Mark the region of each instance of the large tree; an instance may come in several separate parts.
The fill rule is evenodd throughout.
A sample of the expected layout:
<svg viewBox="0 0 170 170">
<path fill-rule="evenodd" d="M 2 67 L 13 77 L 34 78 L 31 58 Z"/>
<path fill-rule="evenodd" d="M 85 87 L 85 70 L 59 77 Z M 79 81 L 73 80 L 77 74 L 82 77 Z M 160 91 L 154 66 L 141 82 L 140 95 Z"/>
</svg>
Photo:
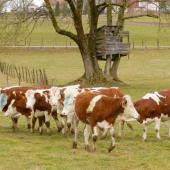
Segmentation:
<svg viewBox="0 0 170 170">
<path fill-rule="evenodd" d="M 49 0 L 44 0 L 46 6 L 49 12 L 49 16 L 52 22 L 54 28 L 57 33 L 64 35 L 72 39 L 78 46 L 81 54 L 84 67 L 84 74 L 82 78 L 87 81 L 91 83 L 101 82 L 102 81 L 106 81 L 105 75 L 99 65 L 98 61 L 96 57 L 96 44 L 95 44 L 99 18 L 100 14 L 109 6 L 108 10 L 112 9 L 113 7 L 117 7 L 118 11 L 117 20 L 116 25 L 117 23 L 117 28 L 115 32 L 116 35 L 124 29 L 124 24 L 127 19 L 141 17 L 145 16 L 158 18 L 160 16 L 154 13 L 146 12 L 143 14 L 125 15 L 125 11 L 136 3 L 140 2 L 142 1 L 136 0 L 118 0 L 112 1 L 108 0 L 104 1 L 90 0 L 85 1 L 81 0 L 65 0 L 69 7 L 72 15 L 72 18 L 76 32 L 72 32 L 69 30 L 64 29 L 60 27 L 58 21 L 55 16 L 55 14 L 52 8 Z M 107 71 L 107 75 L 111 76 L 113 80 L 118 80 L 117 72 L 120 60 L 120 56 L 116 56 L 111 66 L 111 60 L 107 61 L 107 65 L 105 68 L 108 70 L 109 67 L 109 74 Z M 83 7 L 85 2 L 88 3 L 89 11 L 89 29 L 88 33 L 85 31 L 82 18 L 83 12 Z M 141 2 L 145 2 L 148 0 L 146 0 Z"/>
</svg>

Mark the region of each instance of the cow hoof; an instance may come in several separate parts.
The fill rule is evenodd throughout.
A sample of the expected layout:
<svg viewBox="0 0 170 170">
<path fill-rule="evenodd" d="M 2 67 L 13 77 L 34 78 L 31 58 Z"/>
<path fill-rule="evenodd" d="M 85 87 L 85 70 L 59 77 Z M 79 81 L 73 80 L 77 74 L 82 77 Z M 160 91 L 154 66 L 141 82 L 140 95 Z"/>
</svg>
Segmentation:
<svg viewBox="0 0 170 170">
<path fill-rule="evenodd" d="M 95 152 L 96 151 L 96 147 L 93 147 L 93 148 L 91 152 Z"/>
<path fill-rule="evenodd" d="M 16 132 L 16 127 L 12 126 L 12 131 L 15 132 Z"/>
<path fill-rule="evenodd" d="M 62 127 L 60 126 L 58 126 L 58 132 L 60 133 L 62 131 Z"/>
<path fill-rule="evenodd" d="M 27 129 L 31 129 L 31 125 L 29 123 L 27 126 Z"/>
<path fill-rule="evenodd" d="M 42 135 L 43 133 L 42 129 L 40 132 L 39 130 L 39 134 Z"/>
<path fill-rule="evenodd" d="M 85 145 L 85 150 L 89 152 L 91 152 L 90 147 L 89 145 Z"/>
<path fill-rule="evenodd" d="M 70 131 L 73 136 L 74 134 L 74 129 L 70 129 L 72 130 Z"/>
<path fill-rule="evenodd" d="M 115 144 L 114 147 L 112 144 L 108 149 L 108 153 L 109 153 L 115 148 Z"/>
<path fill-rule="evenodd" d="M 147 139 L 143 139 L 143 142 L 147 142 Z"/>
<path fill-rule="evenodd" d="M 73 144 L 72 148 L 75 149 L 77 149 L 77 142 L 74 141 Z"/>
<path fill-rule="evenodd" d="M 31 129 L 31 133 L 34 133 L 35 132 L 34 129 Z"/>
<path fill-rule="evenodd" d="M 69 129 L 71 128 L 71 123 L 67 123 L 68 130 Z"/>
<path fill-rule="evenodd" d="M 96 142 L 97 140 L 97 136 L 93 136 L 93 142 Z"/>
<path fill-rule="evenodd" d="M 119 143 L 121 140 L 121 136 L 117 136 L 119 137 L 117 139 Z"/>
</svg>

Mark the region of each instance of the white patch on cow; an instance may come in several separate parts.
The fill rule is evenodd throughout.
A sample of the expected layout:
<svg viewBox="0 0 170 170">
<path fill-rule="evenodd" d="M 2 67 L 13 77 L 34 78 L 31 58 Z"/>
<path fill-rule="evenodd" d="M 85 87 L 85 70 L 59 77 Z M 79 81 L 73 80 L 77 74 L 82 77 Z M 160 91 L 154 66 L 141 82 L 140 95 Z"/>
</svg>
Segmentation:
<svg viewBox="0 0 170 170">
<path fill-rule="evenodd" d="M 103 129 L 103 132 L 101 138 L 105 138 L 107 135 L 108 131 L 111 127 L 111 125 L 105 120 L 101 122 L 99 122 L 98 121 L 97 126 L 102 129 Z"/>
<path fill-rule="evenodd" d="M 16 92 L 15 91 L 11 92 L 16 96 Z"/>
<path fill-rule="evenodd" d="M 77 88 L 70 87 L 72 88 L 68 87 L 64 92 L 65 97 L 64 100 L 64 106 L 61 114 L 64 115 L 69 115 L 69 113 L 71 118 L 74 114 L 74 101 L 76 96 L 80 93 L 80 89 L 76 87 Z"/>
<path fill-rule="evenodd" d="M 150 99 L 151 98 L 153 100 L 159 105 L 160 101 L 160 98 L 166 98 L 158 93 L 159 92 L 155 92 L 153 93 L 147 93 L 144 97 L 143 95 L 142 99 Z"/>
<path fill-rule="evenodd" d="M 84 131 L 84 139 L 85 145 L 89 145 L 89 141 L 90 131 L 90 126 L 86 124 Z"/>
<path fill-rule="evenodd" d="M 7 110 L 4 114 L 5 116 L 18 117 L 16 116 L 20 113 L 18 113 L 15 106 L 13 106 L 13 105 L 15 101 L 14 98 L 9 105 Z"/>
<path fill-rule="evenodd" d="M 27 108 L 33 109 L 33 107 L 36 101 L 35 96 L 35 94 L 40 94 L 40 95 L 45 97 L 45 102 L 48 103 L 49 101 L 48 97 L 44 92 L 48 91 L 48 89 L 42 89 L 40 90 L 27 90 L 25 94 L 27 100 L 26 105 Z"/>
<path fill-rule="evenodd" d="M 49 116 L 48 112 L 44 112 L 45 116 L 45 122 L 49 122 L 50 120 L 50 114 Z"/>
<path fill-rule="evenodd" d="M 154 123 L 155 118 L 146 118 L 145 121 L 144 119 L 142 124 L 146 124 L 147 125 L 152 123 L 153 121 Z"/>
<path fill-rule="evenodd" d="M 35 117 L 45 116 L 45 111 L 42 111 L 36 110 L 34 114 Z"/>
<path fill-rule="evenodd" d="M 35 98 L 34 94 L 35 96 L 35 91 L 33 90 L 27 90 L 25 94 L 25 96 L 27 100 L 26 104 L 26 108 L 32 109 L 33 111 L 33 107 L 36 101 Z"/>
<path fill-rule="evenodd" d="M 99 122 L 98 121 L 97 126 L 102 129 L 106 129 L 110 128 L 110 124 L 105 120 L 101 122 Z"/>
<path fill-rule="evenodd" d="M 104 95 L 98 95 L 96 96 L 91 100 L 89 105 L 86 111 L 88 112 L 86 113 L 92 112 L 96 104 L 103 96 Z"/>
<path fill-rule="evenodd" d="M 137 119 L 139 118 L 139 115 L 135 108 L 131 98 L 129 95 L 125 95 L 123 98 L 126 100 L 126 105 L 122 107 L 124 107 L 124 111 L 122 115 L 122 118 L 123 116 L 125 120 L 128 119 L 132 118 Z"/>
<path fill-rule="evenodd" d="M 48 92 L 50 91 L 47 89 L 40 89 L 42 90 L 37 89 L 39 90 L 34 90 L 34 94 L 40 94 L 40 95 L 45 97 L 46 104 L 47 103 L 49 102 L 48 96 L 44 93 L 47 91 Z"/>
<path fill-rule="evenodd" d="M 10 86 L 12 87 L 8 87 L 1 89 L 3 90 L 7 90 L 13 88 L 20 87 L 22 86 Z"/>
<path fill-rule="evenodd" d="M 143 140 L 145 141 L 147 138 L 147 125 L 145 124 L 143 124 L 144 131 L 143 134 Z"/>
<path fill-rule="evenodd" d="M 162 122 L 170 120 L 170 117 L 169 116 L 162 113 L 161 116 L 161 120 Z"/>
<path fill-rule="evenodd" d="M 108 89 L 119 89 L 119 87 L 109 87 L 111 88 L 105 87 L 97 87 L 95 88 L 88 88 L 89 90 L 94 91 L 99 91 L 103 89 L 103 90 Z"/>
<path fill-rule="evenodd" d="M 62 109 L 61 103 L 60 105 L 59 101 L 61 98 L 60 90 L 61 92 L 62 88 L 55 87 L 51 87 L 51 89 L 49 89 L 49 95 L 50 97 L 49 102 L 51 105 L 53 110 L 54 109 L 58 109 L 57 110 L 60 114 L 60 106 Z"/>
<path fill-rule="evenodd" d="M 156 136 L 159 141 L 160 139 L 160 118 L 157 118 L 156 116 L 155 120 L 155 124 Z"/>
<path fill-rule="evenodd" d="M 92 136 L 98 136 L 98 131 L 97 126 L 94 126 L 93 128 L 93 132 Z"/>
</svg>

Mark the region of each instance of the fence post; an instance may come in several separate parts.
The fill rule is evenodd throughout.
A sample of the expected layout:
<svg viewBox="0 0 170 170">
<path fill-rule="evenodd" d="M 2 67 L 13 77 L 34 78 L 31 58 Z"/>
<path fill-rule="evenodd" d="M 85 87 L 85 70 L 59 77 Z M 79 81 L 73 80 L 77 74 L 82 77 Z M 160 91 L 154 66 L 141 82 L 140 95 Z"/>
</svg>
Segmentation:
<svg viewBox="0 0 170 170">
<path fill-rule="evenodd" d="M 160 43 L 158 38 L 157 40 L 157 47 L 159 50 L 160 47 Z"/>
<path fill-rule="evenodd" d="M 142 38 L 142 48 L 144 48 L 144 42 Z"/>
<path fill-rule="evenodd" d="M 41 42 L 41 47 L 45 46 L 44 45 L 44 42 L 42 37 Z"/>
</svg>

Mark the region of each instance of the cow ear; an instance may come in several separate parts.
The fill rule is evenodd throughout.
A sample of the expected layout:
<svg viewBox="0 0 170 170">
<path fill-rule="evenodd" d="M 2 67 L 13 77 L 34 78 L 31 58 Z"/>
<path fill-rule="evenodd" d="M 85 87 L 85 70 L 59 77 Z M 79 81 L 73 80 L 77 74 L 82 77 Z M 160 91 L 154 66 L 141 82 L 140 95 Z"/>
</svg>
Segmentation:
<svg viewBox="0 0 170 170">
<path fill-rule="evenodd" d="M 124 98 L 123 97 L 122 103 L 122 107 L 125 108 L 127 104 L 127 100 Z"/>
</svg>

